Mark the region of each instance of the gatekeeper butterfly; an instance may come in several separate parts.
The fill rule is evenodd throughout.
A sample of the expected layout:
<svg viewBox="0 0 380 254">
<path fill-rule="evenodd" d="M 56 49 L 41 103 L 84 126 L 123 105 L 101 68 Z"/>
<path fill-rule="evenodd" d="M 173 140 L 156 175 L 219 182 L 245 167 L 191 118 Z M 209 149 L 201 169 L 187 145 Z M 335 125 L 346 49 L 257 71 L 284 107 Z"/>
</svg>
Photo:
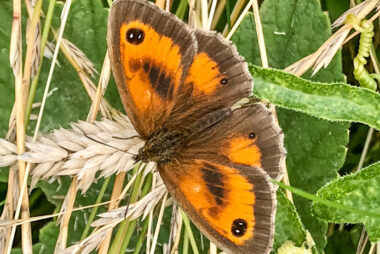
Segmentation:
<svg viewBox="0 0 380 254">
<path fill-rule="evenodd" d="M 261 103 L 235 104 L 242 99 L 251 95 L 253 86 L 251 77 L 245 62 L 239 55 L 234 45 L 226 40 L 218 33 L 192 29 L 172 14 L 160 9 L 148 1 L 140 0 L 119 0 L 113 3 L 109 16 L 107 37 L 110 59 L 114 77 L 125 109 L 131 121 L 145 144 L 139 151 L 136 160 L 156 162 L 158 170 L 170 193 L 199 229 L 220 248 L 231 253 L 269 253 L 273 243 L 276 202 L 275 186 L 270 182 L 270 178 L 281 179 L 285 156 L 282 132 L 271 112 Z"/>
</svg>

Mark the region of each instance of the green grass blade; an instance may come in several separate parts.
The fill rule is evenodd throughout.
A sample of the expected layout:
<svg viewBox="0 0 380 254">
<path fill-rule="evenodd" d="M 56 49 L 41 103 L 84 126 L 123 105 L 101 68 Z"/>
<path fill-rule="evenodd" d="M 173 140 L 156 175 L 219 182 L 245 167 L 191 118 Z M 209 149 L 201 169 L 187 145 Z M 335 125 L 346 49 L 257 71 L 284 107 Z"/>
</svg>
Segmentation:
<svg viewBox="0 0 380 254">
<path fill-rule="evenodd" d="M 181 210 L 180 210 L 183 220 L 185 227 L 186 232 L 188 236 L 190 243 L 192 247 L 193 251 L 194 254 L 199 254 L 199 252 L 195 241 L 194 236 L 192 232 L 190 221 L 186 214 Z"/>
</svg>

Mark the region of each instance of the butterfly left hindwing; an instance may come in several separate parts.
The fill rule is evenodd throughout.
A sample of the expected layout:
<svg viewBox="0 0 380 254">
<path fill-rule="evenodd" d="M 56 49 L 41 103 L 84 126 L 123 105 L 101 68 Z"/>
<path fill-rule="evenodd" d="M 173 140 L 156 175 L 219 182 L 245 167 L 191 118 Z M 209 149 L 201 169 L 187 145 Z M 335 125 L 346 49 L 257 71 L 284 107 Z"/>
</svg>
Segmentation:
<svg viewBox="0 0 380 254">
<path fill-rule="evenodd" d="M 224 114 L 226 116 L 206 129 L 192 136 L 192 140 L 182 152 L 178 159 L 165 165 L 159 165 L 159 171 L 170 192 L 179 202 L 192 220 L 202 231 L 209 238 L 232 253 L 269 253 L 273 242 L 274 226 L 274 220 L 276 205 L 275 187 L 269 182 L 270 177 L 277 179 L 281 178 L 285 154 L 283 146 L 283 135 L 281 131 L 275 124 L 275 117 L 262 104 L 255 104 L 232 111 L 214 112 L 210 114 Z M 213 118 L 213 115 L 208 115 L 204 118 Z"/>
</svg>

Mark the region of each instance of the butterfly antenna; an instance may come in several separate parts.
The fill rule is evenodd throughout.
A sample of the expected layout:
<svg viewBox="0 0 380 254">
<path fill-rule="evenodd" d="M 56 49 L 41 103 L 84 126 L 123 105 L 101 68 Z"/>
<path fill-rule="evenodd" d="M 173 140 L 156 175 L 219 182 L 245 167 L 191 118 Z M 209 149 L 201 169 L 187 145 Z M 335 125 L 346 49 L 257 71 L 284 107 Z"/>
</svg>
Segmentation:
<svg viewBox="0 0 380 254">
<path fill-rule="evenodd" d="M 86 134 L 84 134 L 85 137 L 95 142 L 106 146 L 122 152 L 135 156 L 137 156 L 137 154 L 131 153 L 127 151 L 124 151 L 118 148 L 107 144 L 99 141 L 91 137 Z M 133 137 L 135 137 L 134 135 Z"/>
<path fill-rule="evenodd" d="M 112 136 L 112 138 L 123 140 L 134 139 L 132 138 L 137 138 L 141 139 L 142 138 L 138 135 L 133 135 L 135 136 L 126 137 L 122 137 Z"/>
</svg>

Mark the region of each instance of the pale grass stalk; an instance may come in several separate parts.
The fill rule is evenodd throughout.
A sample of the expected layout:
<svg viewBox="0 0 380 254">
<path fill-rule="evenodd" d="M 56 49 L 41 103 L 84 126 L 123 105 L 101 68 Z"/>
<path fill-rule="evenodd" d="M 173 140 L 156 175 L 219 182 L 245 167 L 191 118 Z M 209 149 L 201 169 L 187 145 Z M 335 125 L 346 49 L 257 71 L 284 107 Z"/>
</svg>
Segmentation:
<svg viewBox="0 0 380 254">
<path fill-rule="evenodd" d="M 368 241 L 368 236 L 365 231 L 365 228 L 363 227 L 360 239 L 359 240 L 358 246 L 356 252 L 356 254 L 363 254 L 364 250 L 365 250 L 366 244 Z"/>
<path fill-rule="evenodd" d="M 154 254 L 155 248 L 157 244 L 158 235 L 161 227 L 161 223 L 163 218 L 164 212 L 166 206 L 167 196 L 168 198 L 168 193 L 166 193 L 163 198 L 159 214 L 157 221 L 156 228 L 153 239 L 152 244 L 152 246 L 150 250 L 150 254 Z"/>
<path fill-rule="evenodd" d="M 235 24 L 235 22 L 239 16 L 239 14 L 242 9 L 243 8 L 246 1 L 247 0 L 238 0 L 234 6 L 234 7 L 231 14 L 230 18 L 231 24 Z M 232 30 L 228 32 L 228 25 L 227 23 L 222 33 L 224 35 L 222 36 L 228 37 L 226 36 L 232 32 Z M 247 4 L 250 5 L 252 4 L 251 1 Z M 241 20 L 240 22 L 237 22 L 240 24 Z M 242 15 L 241 13 L 240 18 Z"/>
<path fill-rule="evenodd" d="M 178 225 L 178 229 L 177 229 L 179 232 L 176 236 L 175 240 L 173 244 L 172 250 L 171 250 L 170 254 L 178 253 L 178 248 L 181 237 L 181 234 L 180 234 L 182 227 L 183 224 L 182 217 L 180 219 L 180 224 Z"/>
<path fill-rule="evenodd" d="M 269 67 L 268 62 L 266 49 L 265 44 L 264 36 L 260 17 L 258 4 L 257 0 L 254 0 L 252 4 L 255 22 L 256 31 L 257 35 L 260 54 L 261 59 L 262 67 L 267 68 Z"/>
<path fill-rule="evenodd" d="M 92 234 L 82 241 L 69 247 L 57 253 L 84 253 L 86 254 L 94 251 L 97 246 L 99 246 L 109 232 L 127 217 L 131 220 L 136 219 L 139 217 L 145 218 L 149 210 L 153 209 L 160 200 L 162 200 L 163 196 L 167 194 L 166 187 L 162 184 L 150 193 L 140 200 L 132 204 L 115 209 L 99 215 L 100 219 L 97 220 L 92 223 L 91 226 L 97 227 Z M 126 215 L 125 213 L 127 208 L 128 206 L 128 211 Z"/>
<path fill-rule="evenodd" d="M 108 84 L 111 73 L 110 60 L 109 62 L 108 50 L 105 55 L 104 59 L 100 77 L 99 79 L 98 86 L 96 91 L 95 98 L 91 106 L 90 111 L 86 120 L 86 121 L 91 122 L 95 120 L 100 107 L 101 101 L 101 99 L 104 94 Z"/>
<path fill-rule="evenodd" d="M 13 17 L 10 52 L 10 62 L 15 78 L 15 91 L 16 117 L 17 153 L 22 154 L 25 150 L 25 131 L 24 120 L 25 116 L 24 99 L 24 90 L 22 72 L 22 43 L 21 14 L 21 0 L 13 0 Z M 20 210 L 22 206 L 22 209 L 21 215 L 23 219 L 29 218 L 29 201 L 27 192 L 22 192 L 22 189 L 26 187 L 19 184 L 19 188 L 21 189 L 17 207 L 15 214 L 16 220 L 20 214 Z M 22 249 L 25 254 L 31 253 L 32 248 L 31 229 L 30 222 L 21 227 Z M 23 183 L 27 178 L 28 172 L 26 172 L 25 161 L 18 161 L 19 179 L 19 183 Z M 8 245 L 6 246 L 8 254 L 11 252 L 15 230 L 14 226 L 11 231 L 10 239 L 7 243 Z"/>
<path fill-rule="evenodd" d="M 207 29 L 208 21 L 208 1 L 206 0 L 202 0 L 200 1 L 201 3 L 201 11 L 202 23 L 202 27 L 203 29 Z"/>
<path fill-rule="evenodd" d="M 207 25 L 206 30 L 210 30 L 212 25 L 213 20 L 216 8 L 217 0 L 212 0 L 211 8 L 210 9 L 210 13 L 208 18 L 208 22 Z"/>
<path fill-rule="evenodd" d="M 30 24 L 26 33 L 27 47 L 24 66 L 23 82 L 24 88 L 24 108 L 26 107 L 27 99 L 29 92 L 30 83 L 33 64 L 36 60 L 36 57 L 39 61 L 39 56 L 35 53 L 36 48 L 35 46 L 36 38 L 39 28 L 40 16 L 42 4 L 42 0 L 38 0 L 34 8 L 32 18 L 28 20 L 28 24 L 30 20 Z"/>
<path fill-rule="evenodd" d="M 94 65 L 82 51 L 74 44 L 68 40 L 64 38 L 63 39 L 60 45 L 62 51 L 73 66 L 76 70 L 78 72 L 83 72 L 87 74 L 91 75 L 91 77 L 94 77 L 97 72 Z M 56 35 L 56 32 L 52 29 L 55 35 Z"/>
<path fill-rule="evenodd" d="M 164 9 L 165 4 L 165 0 L 156 0 L 155 2 L 158 7 L 162 9 Z"/>
<path fill-rule="evenodd" d="M 87 93 L 92 101 L 96 101 L 98 97 L 96 97 L 97 89 L 95 85 L 87 75 L 86 72 L 92 76 L 96 71 L 92 62 L 88 59 L 84 53 L 73 44 L 67 40 L 63 39 L 60 47 L 61 51 L 76 71 Z M 100 111 L 103 117 L 110 118 L 111 116 L 112 107 L 109 104 L 103 97 L 100 97 L 101 102 L 100 105 Z M 109 79 L 107 71 L 107 68 L 110 68 L 108 62 L 102 65 L 105 69 L 104 75 L 99 82 L 102 82 L 102 84 L 106 84 L 105 80 Z M 104 93 L 105 86 L 102 91 Z M 53 30 L 54 34 L 56 32 Z"/>
<path fill-rule="evenodd" d="M 6 220 L 0 220 L 0 227 L 4 227 L 6 228 L 8 227 L 19 226 L 26 223 L 39 221 L 53 218 L 58 217 L 70 212 L 83 211 L 81 210 L 107 205 L 114 202 L 119 201 L 117 200 L 109 200 L 111 201 L 107 201 L 96 204 L 78 207 L 71 210 L 63 211 L 61 211 L 57 213 L 46 215 L 31 217 L 25 220 L 21 219 L 14 220 L 10 220 L 4 221 Z"/>
<path fill-rule="evenodd" d="M 94 98 L 89 112 L 86 121 L 92 124 L 95 120 L 100 107 L 101 99 L 104 94 L 105 89 L 107 86 L 110 76 L 111 71 L 109 59 L 108 54 L 108 50 L 103 63 L 101 75 L 99 79 L 99 83 L 96 91 L 95 98 Z M 65 231 L 62 235 L 62 241 L 60 245 L 58 245 L 58 241 L 57 239 L 56 252 L 58 252 L 66 248 L 69 221 L 72 213 L 66 213 L 61 225 L 60 236 L 62 231 Z M 63 209 L 67 209 L 69 210 L 73 208 L 75 201 L 77 189 L 77 177 L 75 176 L 72 180 L 70 187 L 68 195 L 65 197 L 69 199 L 74 201 L 69 203 L 67 207 L 62 206 Z M 106 240 L 111 233 L 112 235 L 112 229 L 111 231 L 105 234 Z M 83 53 L 83 56 L 78 58 L 79 59 L 83 58 L 87 59 Z M 80 67 L 87 66 L 92 66 L 89 64 L 85 64 Z M 76 63 L 80 61 L 72 61 Z M 70 192 L 72 189 L 75 192 Z M 73 56 L 72 59 L 76 59 Z M 82 71 L 79 72 L 82 74 Z M 104 250 L 104 246 L 102 249 Z M 81 51 L 78 52 L 82 53 Z M 60 237 L 57 238 L 60 239 Z"/>
<path fill-rule="evenodd" d="M 193 28 L 198 28 L 203 26 L 199 25 L 201 24 L 201 22 L 198 17 L 196 7 L 197 5 L 195 0 L 189 0 L 189 14 L 188 25 Z"/>
<path fill-rule="evenodd" d="M 210 29 L 213 30 L 214 30 L 222 14 L 226 4 L 226 0 L 219 0 L 215 12 L 214 16 L 212 20 Z"/>
<path fill-rule="evenodd" d="M 122 187 L 126 176 L 126 172 L 120 172 L 115 178 L 113 189 L 110 200 L 112 201 L 117 199 L 118 195 L 119 197 L 122 191 Z M 105 237 L 100 246 L 98 252 L 100 254 L 106 254 L 108 251 L 112 235 L 112 229 Z M 114 209 L 118 206 L 119 202 L 111 202 L 108 207 L 109 211 Z"/>
<path fill-rule="evenodd" d="M 377 243 L 373 243 L 372 245 L 371 243 L 370 249 L 368 253 L 368 254 L 372 254 L 375 253 Z"/>
<path fill-rule="evenodd" d="M 128 220 L 132 220 L 136 219 L 140 217 L 144 219 L 148 216 L 150 211 L 154 209 L 157 204 L 161 201 L 163 197 L 167 192 L 165 185 L 163 183 L 139 200 L 133 203 L 120 207 L 114 209 L 98 215 L 100 218 L 93 222 L 91 226 L 97 227 L 106 226 L 110 224 L 117 224 L 123 221 L 127 218 Z"/>
<path fill-rule="evenodd" d="M 137 165 L 139 168 L 136 173 L 133 176 L 128 182 L 123 191 L 122 190 L 123 183 L 126 176 L 125 172 L 116 176 L 113 188 L 113 191 L 111 195 L 111 200 L 115 199 L 116 201 L 110 204 L 108 208 L 109 212 L 110 211 L 118 207 L 119 203 L 125 196 L 129 189 L 132 185 L 140 172 L 140 169 L 144 167 L 141 165 Z M 109 247 L 112 235 L 112 231 L 106 235 L 106 236 L 101 244 L 98 252 L 99 254 L 108 252 Z M 124 218 L 126 217 L 125 215 Z"/>
<path fill-rule="evenodd" d="M 171 7 L 171 3 L 172 4 L 170 0 L 166 0 L 165 3 L 166 3 L 165 6 L 165 10 L 169 12 L 170 12 Z"/>
<path fill-rule="evenodd" d="M 368 132 L 367 135 L 365 142 L 360 158 L 356 171 L 360 171 L 361 170 L 364 163 L 365 158 L 367 154 L 370 142 L 373 134 L 373 130 L 375 130 L 371 127 L 370 127 Z"/>
<path fill-rule="evenodd" d="M 116 202 L 120 202 L 126 195 L 129 190 L 132 186 L 133 184 L 140 172 L 140 168 L 144 166 L 140 165 L 142 164 L 136 166 L 139 167 L 137 171 L 131 178 L 123 189 L 120 193 L 120 194 L 117 199 L 118 200 L 120 200 Z M 117 205 L 114 207 L 117 207 L 119 203 L 114 204 Z"/>
<path fill-rule="evenodd" d="M 210 243 L 210 247 L 209 254 L 217 254 L 217 248 L 215 244 L 211 242 Z"/>
<path fill-rule="evenodd" d="M 40 127 L 41 122 L 45 105 L 46 103 L 47 95 L 49 91 L 51 81 L 55 66 L 55 65 L 59 50 L 59 46 L 55 48 L 55 50 L 54 55 L 50 69 L 46 85 L 44 92 L 44 94 L 39 113 L 39 115 L 36 126 L 35 133 L 33 140 L 33 142 L 35 142 L 37 138 Z M 61 28 L 58 37 L 57 41 L 57 45 L 59 45 L 62 39 L 62 37 L 67 18 L 71 4 L 71 0 L 69 0 L 65 2 L 65 5 L 62 11 L 63 16 L 62 14 Z M 23 189 L 26 189 L 27 181 L 25 177 L 22 182 L 23 183 L 23 187 L 21 190 L 21 196 L 23 193 L 27 194 L 27 192 Z M 30 163 L 29 162 L 27 168 L 26 172 L 29 174 L 30 167 Z M 61 244 L 65 244 L 65 242 L 61 241 Z M 31 248 L 31 246 L 29 250 L 33 249 Z"/>
<path fill-rule="evenodd" d="M 182 223 L 183 225 L 182 217 L 180 212 L 180 208 L 176 205 L 173 204 L 173 211 L 175 211 L 175 213 L 172 218 L 173 220 L 170 237 L 172 238 L 172 242 L 169 239 L 169 247 L 171 246 L 171 243 L 173 243 L 173 245 L 170 251 L 170 248 L 169 248 L 170 254 L 174 254 L 174 253 L 178 248 L 179 243 L 181 235 Z M 174 235 L 174 239 L 173 241 L 173 237 Z"/>
<path fill-rule="evenodd" d="M 250 0 L 248 4 L 246 6 L 237 20 L 234 24 L 230 31 L 229 32 L 226 37 L 227 40 L 230 40 L 232 36 L 235 32 L 244 18 L 247 13 L 251 7 L 253 2 L 253 0 Z M 236 7 L 237 6 L 235 6 L 234 11 Z M 231 21 L 232 23 L 232 20 Z M 224 36 L 224 33 L 223 34 Z"/>
<path fill-rule="evenodd" d="M 59 252 L 59 254 L 75 254 L 79 253 L 84 254 L 92 253 L 99 245 L 106 236 L 107 235 L 111 232 L 111 234 L 113 229 L 116 225 L 117 224 L 112 224 L 100 228 L 99 230 L 94 230 L 92 234 L 84 240 L 79 243 Z"/>
<path fill-rule="evenodd" d="M 60 223 L 60 229 L 59 233 L 55 247 L 54 253 L 58 253 L 62 251 L 66 248 L 67 243 L 68 231 L 69 223 L 76 197 L 77 189 L 77 176 L 73 176 L 68 192 L 66 195 L 65 200 L 62 205 L 61 211 L 66 211 L 63 216 Z"/>
<path fill-rule="evenodd" d="M 19 195 L 19 187 L 17 169 L 17 164 L 13 164 L 15 165 L 10 166 L 9 170 L 8 183 L 7 194 L 4 206 L 3 212 L 0 219 L 4 221 L 11 221 L 13 218 L 15 207 L 17 204 L 17 199 Z M 0 228 L 0 253 L 6 253 L 5 251 L 8 247 L 6 246 L 11 246 L 13 241 L 13 237 L 11 236 L 12 232 L 12 227 L 6 228 Z"/>
</svg>

